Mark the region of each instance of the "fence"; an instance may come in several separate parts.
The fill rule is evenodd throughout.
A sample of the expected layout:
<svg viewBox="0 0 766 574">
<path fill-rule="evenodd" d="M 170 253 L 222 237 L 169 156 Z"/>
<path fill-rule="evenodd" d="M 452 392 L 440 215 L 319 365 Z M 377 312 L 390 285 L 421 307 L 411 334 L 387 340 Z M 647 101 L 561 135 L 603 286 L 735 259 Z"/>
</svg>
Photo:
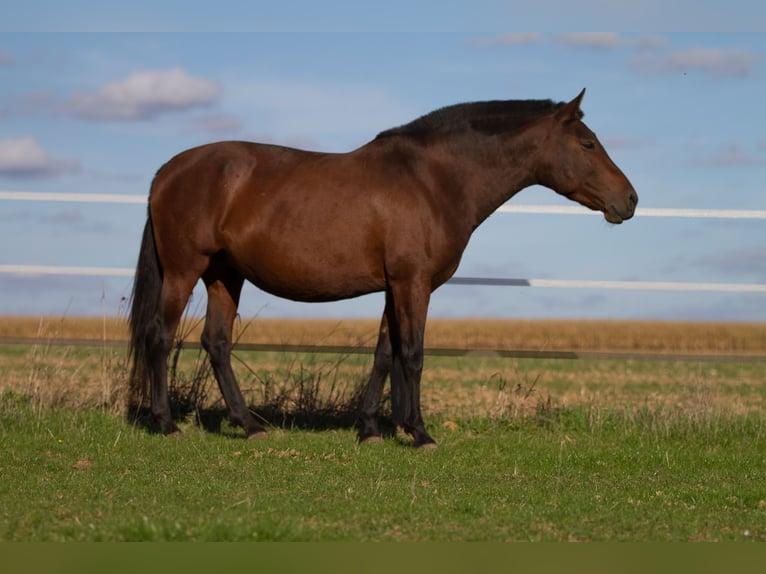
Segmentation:
<svg viewBox="0 0 766 574">
<path fill-rule="evenodd" d="M 567 289 L 607 289 L 653 291 L 682 291 L 742 293 L 766 293 L 766 284 L 629 281 L 604 281 L 513 278 L 454 277 L 447 284 L 461 285 L 504 286 Z M 0 191 L 0 200 L 19 201 L 105 203 L 118 204 L 137 204 L 146 205 L 147 196 L 131 195 L 76 193 L 49 193 L 18 191 Z M 131 268 L 68 266 L 16 265 L 0 264 L 0 274 L 36 276 L 43 275 L 116 276 L 132 276 L 135 270 Z M 766 220 L 766 210 L 684 209 L 662 208 L 637 208 L 636 215 L 642 217 L 665 217 L 686 218 L 745 219 Z M 578 206 L 522 205 L 505 205 L 498 208 L 497 213 L 580 215 L 597 215 L 597 213 Z"/>
<path fill-rule="evenodd" d="M 454 277 L 447 283 L 455 285 L 530 287 L 534 288 L 609 289 L 651 291 L 688 291 L 743 293 L 766 293 L 766 284 L 622 281 L 571 280 L 519 278 Z M 684 361 L 747 362 L 766 362 L 766 355 L 724 355 L 663 353 L 579 352 L 502 350 L 484 350 L 477 352 L 484 355 L 515 358 L 594 359 L 630 359 Z M 146 196 L 128 195 L 72 193 L 47 193 L 16 191 L 0 191 L 0 200 L 12 201 L 73 202 L 146 205 Z M 134 268 L 110 267 L 55 266 L 12 264 L 0 264 L 0 274 L 35 276 L 62 275 L 131 277 L 134 273 Z M 641 217 L 701 218 L 766 220 L 766 210 L 677 209 L 657 208 L 638 208 L 636 214 Z M 355 347 L 276 345 L 259 344 L 255 345 L 239 345 L 244 350 L 323 353 L 372 353 L 373 348 Z M 570 215 L 599 215 L 579 206 L 523 205 L 505 205 L 496 210 L 500 213 Z M 448 355 L 475 355 L 477 351 L 468 349 L 426 349 L 427 354 Z M 93 341 L 67 339 L 47 342 L 51 344 L 78 345 L 92 345 Z M 26 339 L 0 337 L 0 343 L 29 343 Z M 125 345 L 123 341 L 101 341 L 100 344 Z"/>
</svg>

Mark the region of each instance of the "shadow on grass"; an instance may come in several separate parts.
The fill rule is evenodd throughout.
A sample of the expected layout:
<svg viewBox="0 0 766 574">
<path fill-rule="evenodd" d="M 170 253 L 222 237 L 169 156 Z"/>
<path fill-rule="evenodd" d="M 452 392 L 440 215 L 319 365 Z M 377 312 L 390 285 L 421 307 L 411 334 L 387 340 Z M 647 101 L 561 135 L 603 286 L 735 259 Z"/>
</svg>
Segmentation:
<svg viewBox="0 0 766 574">
<path fill-rule="evenodd" d="M 293 429 L 309 431 L 345 430 L 358 428 L 358 419 L 356 411 L 321 408 L 296 412 L 289 412 L 270 406 L 253 406 L 249 410 L 266 429 Z M 180 423 L 192 420 L 198 426 L 206 431 L 214 434 L 229 435 L 233 433 L 241 433 L 241 429 L 236 428 L 229 424 L 227 411 L 223 408 L 204 408 L 191 411 L 174 406 L 172 410 L 174 422 Z M 152 434 L 159 434 L 160 430 L 148 408 L 130 409 L 128 420 L 133 424 Z M 396 436 L 396 426 L 390 416 L 379 417 L 379 424 L 383 437 L 391 438 Z"/>
<path fill-rule="evenodd" d="M 247 370 L 251 388 L 242 390 L 251 402 L 250 412 L 265 428 L 312 430 L 316 431 L 357 428 L 358 422 L 358 406 L 365 388 L 369 369 L 368 365 L 355 374 L 341 368 L 350 355 L 341 353 L 333 360 L 321 361 L 299 354 L 289 357 L 273 372 L 257 371 L 234 351 L 231 358 Z M 192 420 L 201 428 L 209 432 L 229 435 L 236 431 L 228 422 L 228 414 L 221 400 L 211 400 L 211 391 L 216 387 L 209 362 L 201 348 L 190 349 L 191 359 L 182 364 L 179 360 L 184 349 L 184 339 L 189 335 L 186 331 L 177 342 L 168 360 L 168 392 L 173 420 L 177 423 Z M 160 432 L 146 404 L 138 408 L 129 409 L 128 418 L 134 424 L 154 433 Z M 389 415 L 390 399 L 386 396 L 383 401 L 379 423 L 383 436 L 395 436 L 396 428 Z"/>
<path fill-rule="evenodd" d="M 334 410 L 322 409 L 294 412 L 286 412 L 267 406 L 253 406 L 250 410 L 258 421 L 265 426 L 268 432 L 269 428 L 284 429 L 293 429 L 311 431 L 344 430 L 358 428 L 358 418 L 354 411 L 339 412 Z M 207 432 L 224 434 L 228 434 L 232 428 L 228 422 L 226 409 L 204 409 L 195 414 L 196 423 Z M 396 428 L 391 418 L 384 415 L 379 422 L 383 435 L 393 437 L 396 432 Z"/>
</svg>

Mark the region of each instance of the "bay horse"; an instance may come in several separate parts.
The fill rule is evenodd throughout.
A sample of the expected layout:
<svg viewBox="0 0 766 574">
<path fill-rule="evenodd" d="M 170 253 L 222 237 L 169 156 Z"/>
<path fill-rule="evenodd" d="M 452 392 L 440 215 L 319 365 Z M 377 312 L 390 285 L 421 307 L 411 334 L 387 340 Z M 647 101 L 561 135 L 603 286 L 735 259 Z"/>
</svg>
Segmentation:
<svg viewBox="0 0 766 574">
<path fill-rule="evenodd" d="M 408 124 L 382 132 L 374 140 L 349 153 L 320 153 L 272 145 L 233 141 L 208 144 L 181 152 L 160 168 L 153 180 L 134 282 L 130 314 L 131 406 L 143 405 L 150 389 L 151 416 L 162 434 L 179 433 L 170 413 L 166 367 L 178 324 L 195 285 L 201 277 L 207 290 L 206 319 L 201 339 L 227 407 L 230 422 L 243 428 L 247 437 L 264 437 L 265 429 L 249 411 L 231 367 L 232 329 L 244 280 L 276 296 L 303 302 L 335 301 L 373 292 L 386 292 L 371 374 L 358 409 L 358 441 L 381 442 L 378 414 L 386 380 L 390 376 L 393 421 L 413 438 L 413 447 L 435 446 L 421 416 L 420 393 L 425 327 L 430 294 L 454 274 L 473 231 L 502 204 L 528 185 L 539 184 L 602 214 L 613 225 L 632 218 L 638 199 L 635 190 L 581 118 L 583 92 L 567 103 L 539 100 L 490 101 L 455 105 L 432 112 Z"/>
</svg>

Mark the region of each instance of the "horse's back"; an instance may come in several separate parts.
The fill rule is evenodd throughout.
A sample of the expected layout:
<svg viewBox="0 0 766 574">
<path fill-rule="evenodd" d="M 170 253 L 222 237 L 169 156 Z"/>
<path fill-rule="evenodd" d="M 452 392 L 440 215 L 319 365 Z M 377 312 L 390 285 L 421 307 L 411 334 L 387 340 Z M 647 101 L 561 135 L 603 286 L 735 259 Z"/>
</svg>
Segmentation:
<svg viewBox="0 0 766 574">
<path fill-rule="evenodd" d="M 421 163 L 417 151 L 390 142 L 374 143 L 345 154 L 311 152 L 264 144 L 240 142 L 223 142 L 190 149 L 173 158 L 158 172 L 152 190 L 151 207 L 162 258 L 179 269 L 197 253 L 209 257 L 219 253 L 247 279 L 264 290 L 284 297 L 306 301 L 337 300 L 384 289 L 389 278 L 431 274 L 438 284 L 453 271 L 465 242 L 464 233 L 447 223 L 445 201 L 422 177 L 425 162 Z"/>
<path fill-rule="evenodd" d="M 159 169 L 153 181 L 150 196 L 150 211 L 156 228 L 169 227 L 175 230 L 184 225 L 188 230 L 179 235 L 189 237 L 193 226 L 198 235 L 209 234 L 215 229 L 220 229 L 223 222 L 233 210 L 252 211 L 251 203 L 256 196 L 248 190 L 258 188 L 267 189 L 272 181 L 292 171 L 293 166 L 312 153 L 290 148 L 241 141 L 224 141 L 188 149 L 176 155 Z"/>
<path fill-rule="evenodd" d="M 277 295 L 300 300 L 334 300 L 381 289 L 384 285 L 379 237 L 374 207 L 360 180 L 350 181 L 344 154 L 326 154 L 264 144 L 241 142 L 221 142 L 187 150 L 174 157 L 158 171 L 152 186 L 150 208 L 161 259 L 179 272 L 189 261 L 224 253 L 228 262 L 254 284 Z M 345 282 L 338 282 L 338 274 L 348 276 Z"/>
<path fill-rule="evenodd" d="M 189 194 L 196 193 L 195 199 L 201 199 L 202 194 L 214 194 L 218 195 L 236 189 L 238 184 L 253 176 L 257 170 L 262 176 L 277 170 L 283 170 L 291 164 L 313 153 L 291 148 L 241 141 L 226 141 L 208 144 L 188 149 L 176 155 L 158 170 L 152 185 L 152 202 L 159 196 L 171 195 L 175 193 L 180 193 L 179 188 L 183 189 L 184 197 L 189 198 Z"/>
</svg>

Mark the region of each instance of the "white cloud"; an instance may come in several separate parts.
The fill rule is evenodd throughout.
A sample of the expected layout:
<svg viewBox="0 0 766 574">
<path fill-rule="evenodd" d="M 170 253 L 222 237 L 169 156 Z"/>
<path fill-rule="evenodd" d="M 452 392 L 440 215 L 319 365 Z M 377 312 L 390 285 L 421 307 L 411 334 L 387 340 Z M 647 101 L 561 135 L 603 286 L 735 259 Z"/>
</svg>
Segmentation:
<svg viewBox="0 0 766 574">
<path fill-rule="evenodd" d="M 628 49 L 654 50 L 667 48 L 670 44 L 665 37 L 657 35 L 644 35 L 633 38 L 621 36 L 618 32 L 573 32 L 557 35 L 553 40 L 558 44 L 571 47 L 607 50 Z M 511 32 L 487 38 L 488 37 L 477 38 L 472 42 L 474 46 L 487 47 L 540 44 L 546 41 L 545 37 L 540 32 Z"/>
<path fill-rule="evenodd" d="M 669 45 L 669 41 L 665 37 L 654 35 L 644 35 L 635 40 L 632 44 L 635 47 L 641 49 L 666 49 Z"/>
<path fill-rule="evenodd" d="M 191 120 L 191 131 L 200 133 L 213 134 L 237 133 L 242 131 L 244 123 L 242 119 L 235 115 L 223 113 L 215 113 L 213 114 L 204 114 L 196 117 Z"/>
<path fill-rule="evenodd" d="M 92 93 L 79 92 L 70 97 L 65 106 L 65 112 L 87 119 L 103 119 L 124 120 L 149 119 L 167 112 L 188 110 L 194 108 L 208 106 L 218 101 L 222 94 L 222 89 L 219 84 L 211 80 L 192 76 L 182 69 L 176 68 L 167 70 L 144 70 L 135 72 L 123 79 L 103 86 Z"/>
<path fill-rule="evenodd" d="M 45 148 L 31 136 L 20 137 L 0 140 L 0 176 L 17 178 L 51 176 L 79 171 L 79 164 L 74 160 L 61 160 L 53 158 Z"/>
<path fill-rule="evenodd" d="M 636 55 L 631 61 L 632 68 L 645 73 L 683 73 L 697 71 L 720 77 L 748 76 L 752 74 L 760 59 L 756 54 L 743 50 L 734 48 L 730 49 L 699 47 L 692 47 L 663 54 L 649 53 L 644 52 Z"/>
<path fill-rule="evenodd" d="M 718 251 L 698 258 L 692 261 L 693 264 L 712 269 L 730 276 L 735 275 L 755 277 L 759 280 L 766 278 L 766 272 L 760 262 L 766 260 L 766 243 L 722 251 Z"/>
<path fill-rule="evenodd" d="M 562 44 L 569 46 L 580 47 L 595 49 L 605 49 L 610 50 L 620 48 L 621 42 L 619 35 L 615 32 L 574 32 L 561 35 L 557 37 L 557 41 Z"/>
<path fill-rule="evenodd" d="M 633 137 L 615 136 L 610 137 L 606 137 L 603 141 L 605 147 L 610 150 L 614 149 L 631 150 L 641 149 L 648 143 L 641 139 Z"/>
<path fill-rule="evenodd" d="M 692 163 L 696 165 L 714 167 L 741 167 L 759 165 L 765 162 L 756 156 L 750 154 L 741 144 L 732 142 L 721 146 L 716 152 L 709 156 L 693 160 Z"/>
</svg>

